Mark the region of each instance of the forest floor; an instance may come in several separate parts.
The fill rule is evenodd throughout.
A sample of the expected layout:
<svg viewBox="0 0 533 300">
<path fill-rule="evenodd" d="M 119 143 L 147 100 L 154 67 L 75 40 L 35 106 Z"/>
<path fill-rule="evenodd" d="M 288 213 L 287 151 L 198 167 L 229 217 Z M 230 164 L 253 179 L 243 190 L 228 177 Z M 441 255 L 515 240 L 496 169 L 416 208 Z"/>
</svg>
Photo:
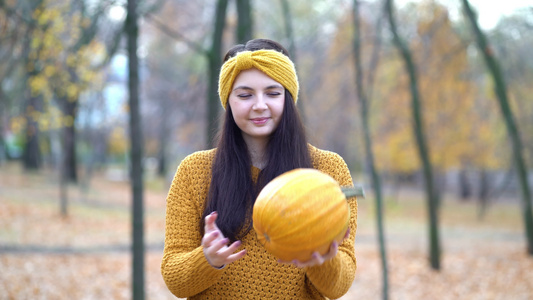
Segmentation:
<svg viewBox="0 0 533 300">
<path fill-rule="evenodd" d="M 131 192 L 127 182 L 119 181 L 109 172 L 95 173 L 88 187 L 68 186 L 68 217 L 61 217 L 57 176 L 54 172 L 24 173 L 19 164 L 10 163 L 0 166 L 0 299 L 131 299 L 130 212 Z M 533 257 L 526 254 L 526 245 L 520 206 L 517 198 L 491 204 L 483 219 L 478 219 L 478 209 L 474 201 L 460 201 L 449 195 L 442 199 L 440 214 L 441 270 L 437 271 L 430 269 L 428 254 L 427 214 L 423 194 L 410 189 L 402 189 L 398 195 L 385 201 L 385 225 L 389 283 L 389 299 L 398 300 L 437 299 L 533 299 Z M 145 240 L 147 244 L 145 286 L 147 299 L 174 299 L 165 286 L 160 274 L 164 232 L 165 200 L 169 182 L 148 177 L 145 187 Z M 342 299 L 381 299 L 382 271 L 376 232 L 373 196 L 368 194 L 367 199 L 359 199 L 359 216 L 355 250 L 359 268 L 352 288 Z"/>
</svg>

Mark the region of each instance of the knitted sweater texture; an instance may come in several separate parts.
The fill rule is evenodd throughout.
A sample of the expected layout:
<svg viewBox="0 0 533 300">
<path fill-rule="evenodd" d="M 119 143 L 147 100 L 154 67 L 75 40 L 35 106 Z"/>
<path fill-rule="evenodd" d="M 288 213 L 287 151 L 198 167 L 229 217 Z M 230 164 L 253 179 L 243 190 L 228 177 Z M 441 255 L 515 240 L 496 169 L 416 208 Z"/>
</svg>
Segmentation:
<svg viewBox="0 0 533 300">
<path fill-rule="evenodd" d="M 355 278 L 356 260 L 354 252 L 354 242 L 357 226 L 357 202 L 355 198 L 350 199 L 350 236 L 339 247 L 338 255 L 319 266 L 304 268 L 298 268 L 292 265 L 278 263 L 276 258 L 268 253 L 258 241 L 253 229 L 242 240 L 241 249 L 246 249 L 247 253 L 244 257 L 220 269 L 213 268 L 205 258 L 201 244 L 200 221 L 205 204 L 211 177 L 211 167 L 216 149 L 192 153 L 180 163 L 170 188 L 167 198 L 165 243 L 164 254 L 161 266 L 162 275 L 169 290 L 178 297 L 192 299 L 318 299 L 339 298 L 347 292 Z M 310 152 L 314 168 L 329 174 L 343 186 L 352 185 L 352 179 L 345 162 L 338 154 L 309 146 Z M 255 181 L 260 170 L 252 166 L 252 173 Z"/>
</svg>

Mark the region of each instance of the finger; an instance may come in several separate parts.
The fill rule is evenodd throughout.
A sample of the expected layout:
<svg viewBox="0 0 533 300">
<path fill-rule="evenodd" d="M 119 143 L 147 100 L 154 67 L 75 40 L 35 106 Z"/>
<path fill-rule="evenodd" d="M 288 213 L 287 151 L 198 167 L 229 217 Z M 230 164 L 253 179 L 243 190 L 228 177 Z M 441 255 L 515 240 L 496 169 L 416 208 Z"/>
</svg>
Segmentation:
<svg viewBox="0 0 533 300">
<path fill-rule="evenodd" d="M 312 258 L 313 256 L 312 261 L 309 262 L 313 264 L 314 265 L 322 265 L 324 262 L 325 260 L 326 259 L 317 252 L 314 252 Z"/>
<path fill-rule="evenodd" d="M 234 252 L 241 246 L 241 242 L 239 241 L 237 241 L 233 243 L 228 247 L 227 247 L 219 252 L 220 255 L 228 257 L 229 256 Z"/>
<path fill-rule="evenodd" d="M 312 266 L 316 264 L 317 264 L 317 256 L 320 257 L 321 257 L 319 253 L 315 251 L 316 252 L 313 252 L 310 259 L 304 262 L 300 261 L 296 259 L 289 261 L 278 260 L 278 263 L 287 264 L 291 264 L 299 268 L 303 268 L 308 266 Z"/>
<path fill-rule="evenodd" d="M 350 228 L 349 226 L 344 237 L 344 239 L 348 239 L 350 234 Z"/>
<path fill-rule="evenodd" d="M 299 268 L 301 268 L 305 267 L 305 264 L 303 263 L 298 260 L 293 260 L 291 263 L 295 266 Z"/>
<path fill-rule="evenodd" d="M 334 257 L 335 257 L 338 252 L 338 244 L 335 240 L 331 245 L 329 251 L 322 257 L 323 261 L 331 259 Z"/>
<path fill-rule="evenodd" d="M 226 238 L 215 241 L 209 246 L 204 248 L 204 254 L 212 261 L 216 258 L 217 260 L 221 257 L 220 252 L 226 245 L 228 241 Z"/>
<path fill-rule="evenodd" d="M 203 247 L 210 247 L 215 240 L 220 237 L 220 232 L 218 231 L 212 231 L 214 232 L 206 233 L 202 239 L 202 243 L 201 243 Z"/>
<path fill-rule="evenodd" d="M 215 222 L 218 216 L 218 213 L 215 211 L 206 216 L 205 219 L 205 223 L 204 230 L 205 232 L 209 232 L 213 231 L 218 230 L 218 227 L 217 227 Z"/>
<path fill-rule="evenodd" d="M 234 254 L 229 255 L 226 259 L 226 264 L 232 263 L 233 262 L 239 259 L 240 259 L 245 256 L 246 252 L 246 250 L 244 249 Z"/>
<path fill-rule="evenodd" d="M 204 253 L 208 259 L 208 261 L 214 265 L 220 266 L 221 265 L 225 265 L 233 262 L 243 257 L 246 253 L 245 248 L 237 253 L 232 253 L 241 245 L 240 241 L 235 242 L 228 247 L 226 245 L 229 239 L 225 238 L 221 240 L 214 243 L 212 247 L 205 249 Z"/>
<path fill-rule="evenodd" d="M 223 238 L 213 242 L 211 246 L 209 247 L 208 251 L 212 252 L 210 253 L 216 253 L 218 256 L 222 249 L 226 249 L 228 244 L 229 240 L 228 238 Z"/>
</svg>

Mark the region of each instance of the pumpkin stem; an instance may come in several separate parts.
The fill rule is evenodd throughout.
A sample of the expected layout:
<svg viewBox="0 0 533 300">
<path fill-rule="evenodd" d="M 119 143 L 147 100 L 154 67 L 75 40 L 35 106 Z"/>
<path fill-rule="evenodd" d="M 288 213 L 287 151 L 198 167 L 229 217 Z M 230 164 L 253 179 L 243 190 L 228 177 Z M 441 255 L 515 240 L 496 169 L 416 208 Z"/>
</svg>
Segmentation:
<svg viewBox="0 0 533 300">
<path fill-rule="evenodd" d="M 365 198 L 365 194 L 364 190 L 362 186 L 343 186 L 345 187 L 341 187 L 341 189 L 344 194 L 346 198 L 354 197 L 355 196 Z"/>
</svg>

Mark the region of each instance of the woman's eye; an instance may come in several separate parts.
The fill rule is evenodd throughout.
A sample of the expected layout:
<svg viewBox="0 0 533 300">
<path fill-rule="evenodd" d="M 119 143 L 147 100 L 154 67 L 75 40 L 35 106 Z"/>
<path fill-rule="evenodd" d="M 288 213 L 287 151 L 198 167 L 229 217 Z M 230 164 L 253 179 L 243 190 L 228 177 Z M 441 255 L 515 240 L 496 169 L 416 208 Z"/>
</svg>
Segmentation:
<svg viewBox="0 0 533 300">
<path fill-rule="evenodd" d="M 251 94 L 241 94 L 237 95 L 237 96 L 242 99 L 246 99 L 251 97 Z"/>
<path fill-rule="evenodd" d="M 267 94 L 270 95 L 268 96 L 275 97 L 280 96 L 282 94 L 279 92 L 271 92 Z"/>
</svg>

